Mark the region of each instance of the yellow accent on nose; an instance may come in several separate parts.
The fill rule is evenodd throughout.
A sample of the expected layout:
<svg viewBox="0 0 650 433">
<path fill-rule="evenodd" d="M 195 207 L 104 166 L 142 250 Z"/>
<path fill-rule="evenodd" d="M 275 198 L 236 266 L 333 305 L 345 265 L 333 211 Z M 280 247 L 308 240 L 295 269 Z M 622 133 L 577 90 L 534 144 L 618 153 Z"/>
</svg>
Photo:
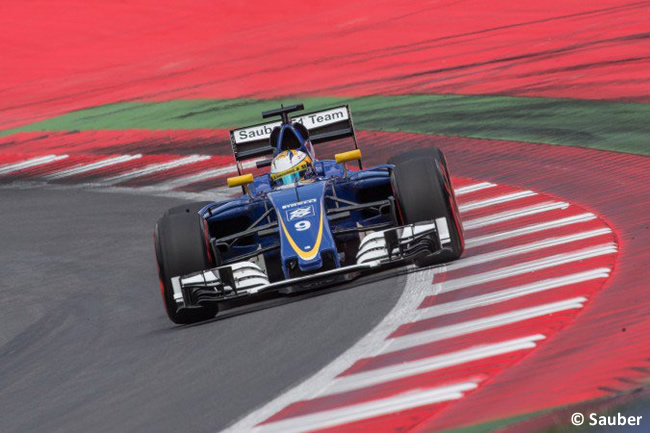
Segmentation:
<svg viewBox="0 0 650 433">
<path fill-rule="evenodd" d="M 227 183 L 230 188 L 249 184 L 253 182 L 254 181 L 254 177 L 251 173 L 234 177 L 232 177 L 227 179 Z"/>
<path fill-rule="evenodd" d="M 306 261 L 311 260 L 316 257 L 319 252 L 320 246 L 322 240 L 323 232 L 323 211 L 321 208 L 321 212 L 317 237 L 314 245 L 311 251 L 307 252 L 303 251 L 295 242 L 292 238 L 283 222 L 280 218 L 280 223 L 282 227 L 284 233 L 290 245 L 299 257 Z"/>
<path fill-rule="evenodd" d="M 340 153 L 335 155 L 335 159 L 336 163 L 342 163 L 355 160 L 359 160 L 362 157 L 360 149 L 356 149 L 351 151 Z"/>
</svg>

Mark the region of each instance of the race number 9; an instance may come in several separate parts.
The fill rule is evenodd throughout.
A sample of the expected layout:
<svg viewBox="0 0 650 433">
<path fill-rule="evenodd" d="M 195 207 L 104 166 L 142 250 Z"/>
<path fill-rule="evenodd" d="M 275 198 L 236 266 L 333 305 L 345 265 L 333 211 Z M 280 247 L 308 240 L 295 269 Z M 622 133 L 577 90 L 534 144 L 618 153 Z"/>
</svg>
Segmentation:
<svg viewBox="0 0 650 433">
<path fill-rule="evenodd" d="M 311 227 L 311 223 L 309 221 L 305 220 L 297 222 L 296 222 L 294 226 L 297 231 L 304 231 L 310 228 Z"/>
</svg>

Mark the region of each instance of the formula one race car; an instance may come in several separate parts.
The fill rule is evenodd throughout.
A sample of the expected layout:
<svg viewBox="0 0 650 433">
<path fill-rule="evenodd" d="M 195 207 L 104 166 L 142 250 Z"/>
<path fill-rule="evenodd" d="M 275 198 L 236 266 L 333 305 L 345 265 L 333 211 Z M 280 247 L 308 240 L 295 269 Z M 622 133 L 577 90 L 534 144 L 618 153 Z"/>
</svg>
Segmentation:
<svg viewBox="0 0 650 433">
<path fill-rule="evenodd" d="M 445 158 L 439 149 L 431 148 L 407 152 L 389 159 L 387 164 L 363 170 L 349 107 L 343 106 L 293 117 L 289 114 L 304 109 L 302 104 L 263 112 L 262 118 L 280 116 L 281 120 L 229 131 L 239 176 L 227 179 L 229 187 L 242 187 L 243 196 L 224 201 L 193 203 L 169 209 L 156 224 L 154 238 L 162 293 L 168 316 L 174 323 L 185 324 L 210 319 L 217 314 L 221 302 L 242 298 L 254 299 L 257 295 L 268 292 L 285 293 L 314 289 L 347 281 L 367 273 L 412 263 L 418 266 L 427 266 L 460 258 L 464 248 L 463 232 Z M 334 160 L 316 160 L 313 146 L 327 141 L 350 138 L 354 145 L 353 150 L 335 155 Z M 257 168 L 270 167 L 270 173 L 258 177 L 243 173 L 243 161 L 252 159 Z M 357 161 L 359 170 L 349 169 L 345 163 Z"/>
</svg>

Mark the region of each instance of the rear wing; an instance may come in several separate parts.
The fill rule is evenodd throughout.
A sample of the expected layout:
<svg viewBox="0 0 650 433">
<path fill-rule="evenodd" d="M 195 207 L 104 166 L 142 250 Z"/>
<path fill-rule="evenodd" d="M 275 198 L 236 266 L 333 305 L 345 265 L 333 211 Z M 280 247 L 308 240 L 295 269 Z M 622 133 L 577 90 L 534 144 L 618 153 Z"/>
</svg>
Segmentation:
<svg viewBox="0 0 650 433">
<path fill-rule="evenodd" d="M 344 105 L 323 110 L 292 116 L 291 121 L 300 123 L 306 127 L 310 135 L 310 141 L 315 145 L 321 143 L 349 137 L 354 141 L 355 149 L 359 149 L 350 111 L 348 105 Z M 239 174 L 242 174 L 242 161 L 261 158 L 272 155 L 274 150 L 270 143 L 269 138 L 274 127 L 282 125 L 282 121 L 274 121 L 230 130 L 231 143 Z M 258 167 L 268 164 L 258 163 Z"/>
</svg>

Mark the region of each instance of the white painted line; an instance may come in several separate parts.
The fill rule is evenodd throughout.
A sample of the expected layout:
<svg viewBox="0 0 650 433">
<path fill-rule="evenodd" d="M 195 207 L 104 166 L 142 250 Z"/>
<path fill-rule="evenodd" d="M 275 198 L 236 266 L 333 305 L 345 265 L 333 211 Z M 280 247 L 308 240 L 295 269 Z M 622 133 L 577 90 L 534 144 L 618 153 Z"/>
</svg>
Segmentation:
<svg viewBox="0 0 650 433">
<path fill-rule="evenodd" d="M 560 237 L 548 238 L 540 241 L 487 253 L 467 257 L 445 265 L 435 269 L 437 273 L 447 272 L 496 260 L 514 256 L 571 243 L 604 235 L 611 234 L 612 230 L 606 227 Z"/>
<path fill-rule="evenodd" d="M 438 370 L 492 357 L 523 350 L 532 349 L 537 346 L 536 342 L 547 338 L 541 334 L 534 335 L 494 344 L 474 346 L 470 348 L 454 352 L 406 362 L 399 363 L 385 367 L 362 372 L 348 376 L 344 376 L 338 379 L 320 396 L 336 394 L 365 388 L 383 383 Z"/>
<path fill-rule="evenodd" d="M 113 185 L 147 175 L 176 168 L 182 166 L 192 164 L 212 158 L 207 155 L 191 155 L 191 156 L 180 158 L 169 162 L 152 164 L 140 169 L 135 170 L 115 176 L 104 179 L 98 182 L 99 183 L 105 185 Z"/>
<path fill-rule="evenodd" d="M 351 367 L 358 359 L 375 355 L 379 353 L 387 338 L 397 326 L 410 320 L 426 295 L 430 294 L 433 275 L 430 269 L 407 274 L 405 286 L 409 289 L 403 290 L 398 301 L 390 312 L 384 317 L 380 323 L 354 345 L 314 375 L 251 413 L 226 429 L 225 432 L 231 433 L 248 432 L 253 430 L 254 426 L 264 421 L 284 408 L 296 402 L 316 397 L 318 393 L 324 389 L 339 375 Z M 372 286 L 367 288 L 372 291 Z"/>
<path fill-rule="evenodd" d="M 460 196 L 489 188 L 495 187 L 496 184 L 488 182 L 483 182 L 475 184 L 469 185 L 455 189 L 454 192 L 455 196 Z"/>
<path fill-rule="evenodd" d="M 596 219 L 596 216 L 592 213 L 589 212 L 564 218 L 526 226 L 508 231 L 466 239 L 466 246 L 468 248 L 483 245 L 503 240 L 552 229 L 583 222 L 587 222 Z"/>
<path fill-rule="evenodd" d="M 608 268 L 602 267 L 587 271 L 556 278 L 552 278 L 508 289 L 469 298 L 449 302 L 442 304 L 437 304 L 427 308 L 418 310 L 417 320 L 429 319 L 494 304 L 525 296 L 584 282 L 607 278 L 610 274 L 611 270 Z"/>
<path fill-rule="evenodd" d="M 483 208 L 490 206 L 507 202 L 523 198 L 538 195 L 534 192 L 529 190 L 523 190 L 512 193 L 483 200 L 470 202 L 459 206 L 459 211 L 462 212 Z"/>
<path fill-rule="evenodd" d="M 198 182 L 237 172 L 237 165 L 231 165 L 207 170 L 191 175 L 174 179 L 154 185 L 152 185 L 152 188 L 163 190 L 171 190 Z M 244 169 L 252 168 L 255 167 L 256 162 L 262 159 L 254 159 L 256 160 L 247 161 L 242 164 Z"/>
<path fill-rule="evenodd" d="M 282 432 L 305 431 L 337 426 L 383 414 L 376 406 L 367 409 L 366 404 L 378 404 L 378 400 L 343 408 L 351 412 L 326 411 L 265 424 L 260 424 L 289 405 L 324 395 L 342 392 L 344 380 L 361 375 L 339 376 L 361 358 L 368 358 L 401 349 L 411 341 L 414 346 L 429 343 L 415 339 L 443 339 L 453 335 L 462 335 L 558 312 L 582 308 L 587 297 L 580 297 L 511 312 L 504 314 L 394 338 L 387 337 L 399 326 L 414 320 L 420 314 L 444 314 L 437 306 L 427 309 L 417 310 L 425 297 L 440 291 L 446 285 L 447 290 L 455 290 L 483 282 L 507 277 L 583 259 L 616 252 L 617 248 L 613 242 L 600 246 L 529 262 L 482 274 L 432 285 L 435 269 L 426 269 L 406 275 L 406 287 L 396 305 L 372 331 L 363 337 L 353 346 L 314 375 L 246 416 L 225 430 L 230 433 L 243 431 Z M 444 305 L 462 311 L 464 301 L 471 305 L 487 305 L 538 291 L 549 290 L 557 284 L 572 284 L 568 281 L 595 278 L 604 278 L 611 271 L 607 268 L 600 268 L 587 273 L 575 274 L 571 280 L 567 277 L 524 285 L 495 293 L 483 295 Z M 498 215 L 505 220 L 556 209 L 567 209 L 568 203 L 548 201 L 515 211 L 502 212 Z M 523 191 L 485 200 L 467 203 L 464 210 L 481 208 L 536 195 L 533 191 Z M 497 224 L 486 218 L 473 220 L 477 224 Z M 514 254 L 523 250 L 517 249 L 501 250 L 501 254 Z M 481 255 L 478 260 L 490 260 L 498 256 Z M 403 409 L 395 407 L 393 402 L 388 413 Z M 408 364 L 415 371 L 423 366 Z M 542 243 L 535 243 L 533 248 L 542 248 Z M 399 375 L 403 374 L 395 367 L 394 374 Z M 470 378 L 474 386 L 479 382 Z M 389 397 L 392 399 L 410 394 Z"/>
<path fill-rule="evenodd" d="M 546 202 L 542 204 L 530 206 L 483 217 L 469 220 L 463 222 L 463 227 L 465 230 L 469 230 L 483 227 L 520 218 L 537 214 L 554 210 L 564 210 L 568 208 L 569 204 L 565 202 Z"/>
<path fill-rule="evenodd" d="M 437 293 L 443 293 L 462 289 L 480 284 L 524 274 L 590 258 L 616 253 L 617 247 L 615 243 L 609 243 L 568 253 L 559 254 L 490 271 L 478 274 L 470 275 L 447 281 L 438 284 L 434 284 Z"/>
<path fill-rule="evenodd" d="M 458 399 L 463 397 L 463 393 L 477 388 L 477 382 L 466 382 L 449 386 L 431 389 L 424 391 L 420 390 L 386 398 L 316 413 L 290 418 L 259 426 L 251 430 L 252 432 L 265 433 L 295 433 L 318 430 L 402 411 L 419 407 Z"/>
<path fill-rule="evenodd" d="M 468 321 L 433 329 L 405 335 L 389 340 L 389 342 L 382 351 L 382 353 L 389 353 L 407 349 L 426 344 L 495 328 L 563 311 L 574 309 L 582 309 L 583 303 L 587 301 L 587 297 L 577 297 L 558 302 L 550 303 L 483 318 Z"/>
<path fill-rule="evenodd" d="M 58 161 L 65 159 L 69 157 L 69 155 L 50 155 L 39 157 L 34 158 L 22 161 L 17 163 L 7 164 L 0 167 L 0 175 L 3 175 L 29 168 Z"/>
<path fill-rule="evenodd" d="M 198 182 L 228 174 L 237 172 L 237 167 L 233 165 L 231 166 L 223 167 L 215 169 L 206 170 L 193 175 L 188 176 L 175 179 L 154 185 L 152 187 L 163 190 L 169 190 L 181 187 Z"/>
<path fill-rule="evenodd" d="M 136 154 L 134 155 L 121 155 L 116 157 L 105 159 L 91 163 L 80 165 L 44 176 L 45 179 L 52 180 L 59 179 L 80 174 L 123 163 L 138 159 L 142 157 L 142 154 Z"/>
</svg>

